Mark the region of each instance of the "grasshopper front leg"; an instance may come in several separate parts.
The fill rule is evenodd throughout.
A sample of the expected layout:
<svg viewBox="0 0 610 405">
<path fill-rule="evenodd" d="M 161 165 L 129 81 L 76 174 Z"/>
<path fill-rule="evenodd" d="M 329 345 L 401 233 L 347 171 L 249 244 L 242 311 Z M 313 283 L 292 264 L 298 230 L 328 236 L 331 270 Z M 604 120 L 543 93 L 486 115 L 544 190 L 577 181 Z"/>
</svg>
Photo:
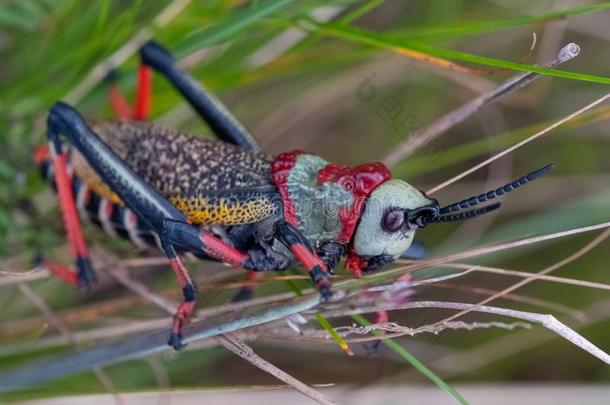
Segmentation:
<svg viewBox="0 0 610 405">
<path fill-rule="evenodd" d="M 307 239 L 296 227 L 285 221 L 280 221 L 275 224 L 274 229 L 276 237 L 287 247 L 302 265 L 307 269 L 314 284 L 319 291 L 323 300 L 329 300 L 333 295 L 328 268 L 322 259 L 317 254 Z"/>
</svg>

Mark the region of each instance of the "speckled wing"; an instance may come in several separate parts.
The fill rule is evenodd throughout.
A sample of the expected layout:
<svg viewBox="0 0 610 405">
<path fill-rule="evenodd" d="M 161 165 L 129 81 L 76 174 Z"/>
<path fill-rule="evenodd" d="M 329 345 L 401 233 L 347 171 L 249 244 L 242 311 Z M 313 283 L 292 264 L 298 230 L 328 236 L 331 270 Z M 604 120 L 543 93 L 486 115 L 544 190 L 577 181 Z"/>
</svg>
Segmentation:
<svg viewBox="0 0 610 405">
<path fill-rule="evenodd" d="M 124 120 L 126 121 L 95 121 L 89 123 L 93 131 L 132 169 L 186 215 L 192 223 L 225 226 L 258 222 L 278 212 L 280 199 L 271 180 L 270 169 L 273 157 L 264 153 L 251 151 L 223 142 L 202 139 L 167 128 L 145 122 Z M 95 192 L 116 203 L 120 203 L 119 197 L 108 188 L 77 151 L 72 150 L 72 163 L 76 174 Z"/>
<path fill-rule="evenodd" d="M 174 196 L 169 198 L 170 202 L 186 215 L 189 220 L 194 224 L 227 226 L 259 222 L 274 215 L 280 211 L 280 200 L 275 190 L 266 186 L 264 187 L 252 187 L 230 190 L 213 191 L 198 195 Z"/>
</svg>

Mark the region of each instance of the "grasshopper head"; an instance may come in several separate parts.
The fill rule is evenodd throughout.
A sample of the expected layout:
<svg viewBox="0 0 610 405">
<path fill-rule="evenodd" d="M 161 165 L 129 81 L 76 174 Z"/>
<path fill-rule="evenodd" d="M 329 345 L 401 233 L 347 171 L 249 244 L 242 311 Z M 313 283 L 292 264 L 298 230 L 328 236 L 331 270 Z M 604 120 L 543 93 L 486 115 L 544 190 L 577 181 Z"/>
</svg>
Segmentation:
<svg viewBox="0 0 610 405">
<path fill-rule="evenodd" d="M 354 235 L 353 244 L 354 253 L 367 262 L 366 270 L 374 270 L 398 258 L 412 243 L 416 230 L 424 226 L 439 215 L 439 202 L 427 196 L 421 191 L 401 180 L 393 179 L 382 184 L 372 192 L 366 203 Z"/>
<path fill-rule="evenodd" d="M 356 264 L 368 271 L 374 271 L 386 264 L 395 260 L 411 245 L 416 230 L 434 222 L 451 222 L 473 218 L 499 208 L 499 203 L 486 205 L 482 207 L 468 210 L 466 209 L 499 197 L 516 189 L 532 181 L 549 172 L 554 166 L 549 164 L 502 186 L 479 195 L 472 196 L 440 208 L 438 201 L 429 197 L 423 192 L 401 180 L 388 180 L 377 187 L 370 195 L 361 214 L 360 221 L 354 235 L 349 261 Z"/>
</svg>

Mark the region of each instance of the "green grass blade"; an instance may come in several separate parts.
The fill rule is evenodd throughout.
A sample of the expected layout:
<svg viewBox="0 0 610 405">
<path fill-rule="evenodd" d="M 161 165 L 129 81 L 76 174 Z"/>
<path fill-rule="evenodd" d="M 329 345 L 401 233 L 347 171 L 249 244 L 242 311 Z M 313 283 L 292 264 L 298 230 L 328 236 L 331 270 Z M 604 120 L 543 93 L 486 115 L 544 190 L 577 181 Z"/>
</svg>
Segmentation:
<svg viewBox="0 0 610 405">
<path fill-rule="evenodd" d="M 0 26 L 3 30 L 8 29 L 13 29 L 26 30 L 30 31 L 34 29 L 36 25 L 36 21 L 32 19 L 25 13 L 17 7 L 13 7 L 3 6 L 0 10 Z"/>
<path fill-rule="evenodd" d="M 418 154 L 396 164 L 392 169 L 395 176 L 410 179 L 419 175 L 436 171 L 465 162 L 476 157 L 510 146 L 523 140 L 532 134 L 551 125 L 554 121 L 550 119 L 539 123 L 518 128 L 489 137 L 479 138 L 459 145 L 455 145 L 449 149 L 443 149 L 436 152 Z M 557 136 L 585 125 L 590 124 L 606 119 L 610 111 L 609 107 L 602 107 L 584 114 L 556 129 Z"/>
<path fill-rule="evenodd" d="M 318 322 L 329 334 L 341 349 L 345 351 L 349 356 L 354 355 L 347 343 L 335 330 L 330 323 L 327 318 L 320 314 L 316 314 L 316 318 Z M 287 280 L 286 282 L 290 289 L 298 296 L 302 296 L 301 290 L 295 282 L 291 280 Z"/>
<path fill-rule="evenodd" d="M 104 0 L 99 3 L 99 17 L 96 23 L 95 28 L 95 32 L 99 32 L 105 25 L 107 21 L 109 14 L 111 3 L 110 5 L 110 0 Z"/>
<path fill-rule="evenodd" d="M 320 324 L 330 335 L 333 339 L 339 346 L 343 350 L 349 355 L 354 355 L 347 343 L 336 331 L 332 326 L 326 317 L 316 313 L 316 319 Z"/>
<path fill-rule="evenodd" d="M 336 21 L 340 24 L 349 24 L 354 21 L 358 19 L 373 9 L 385 2 L 385 0 L 369 0 L 360 6 L 351 11 Z"/>
<path fill-rule="evenodd" d="M 322 25 L 317 25 L 319 32 L 330 36 L 349 41 L 395 51 L 413 51 L 435 57 L 473 63 L 490 67 L 519 71 L 532 72 L 557 77 L 603 84 L 610 84 L 610 78 L 579 73 L 558 70 L 513 62 L 457 51 L 432 47 L 422 43 L 413 41 L 407 41 L 394 38 L 388 35 L 376 33 L 356 28 L 348 27 L 332 24 L 326 24 Z"/>
<path fill-rule="evenodd" d="M 529 24 L 539 23 L 567 17 L 592 13 L 610 8 L 610 2 L 603 2 L 603 3 L 581 6 L 559 10 L 556 10 L 541 14 L 512 17 L 498 20 L 472 21 L 467 21 L 454 24 L 419 27 L 408 29 L 402 32 L 401 37 L 405 39 L 431 42 L 435 41 L 452 40 L 467 36 L 513 28 Z"/>
<path fill-rule="evenodd" d="M 400 345 L 391 339 L 382 339 L 381 342 L 400 355 L 403 359 L 409 363 L 421 373 L 428 378 L 442 389 L 455 398 L 460 404 L 468 405 L 468 402 L 460 393 L 439 377 L 414 356 Z M 362 315 L 353 315 L 351 318 L 362 326 L 366 326 L 371 324 Z M 381 332 L 377 331 L 373 331 L 373 335 L 380 336 Z"/>
<path fill-rule="evenodd" d="M 294 0 L 268 0 L 258 2 L 252 6 L 231 14 L 227 19 L 217 24 L 194 33 L 181 42 L 176 45 L 173 53 L 179 58 L 200 49 L 226 40 L 265 17 L 292 2 Z"/>
</svg>

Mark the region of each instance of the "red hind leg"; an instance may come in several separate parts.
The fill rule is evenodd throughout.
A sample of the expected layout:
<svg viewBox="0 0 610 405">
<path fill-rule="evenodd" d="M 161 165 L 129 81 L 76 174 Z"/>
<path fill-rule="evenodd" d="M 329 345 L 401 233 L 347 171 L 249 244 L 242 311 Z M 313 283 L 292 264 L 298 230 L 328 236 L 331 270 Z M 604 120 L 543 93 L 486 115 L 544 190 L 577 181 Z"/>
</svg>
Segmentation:
<svg viewBox="0 0 610 405">
<path fill-rule="evenodd" d="M 179 305 L 173 317 L 172 331 L 168 342 L 175 350 L 179 350 L 185 346 L 182 342 L 182 336 L 181 332 L 184 325 L 192 313 L 196 303 L 196 288 L 187 270 L 178 256 L 174 256 L 170 261 L 173 270 L 183 292 L 184 299 Z M 170 254 L 176 254 L 172 247 Z"/>
<path fill-rule="evenodd" d="M 138 71 L 137 82 L 137 88 L 135 100 L 135 108 L 131 108 L 126 98 L 116 83 L 116 72 L 113 71 L 106 77 L 108 98 L 110 104 L 118 117 L 122 119 L 127 118 L 134 118 L 138 120 L 148 120 L 150 113 L 150 108 L 152 96 L 152 68 L 142 63 L 141 63 Z"/>
<path fill-rule="evenodd" d="M 45 260 L 44 261 L 41 255 L 34 260 L 33 264 L 36 266 L 41 266 L 47 269 L 56 277 L 70 284 L 76 285 L 78 281 L 77 273 L 69 266 Z M 37 145 L 34 150 L 33 155 L 33 162 L 41 167 L 45 167 L 52 164 L 51 153 L 49 146 L 46 144 L 41 145 Z M 45 178 L 48 178 L 49 174 L 45 168 L 44 174 Z"/>
<path fill-rule="evenodd" d="M 251 299 L 254 293 L 254 287 L 257 282 L 260 278 L 260 274 L 255 271 L 248 271 L 246 278 L 246 283 L 238 292 L 233 299 L 233 302 L 240 302 L 245 301 Z"/>
<path fill-rule="evenodd" d="M 136 102 L 134 114 L 134 118 L 140 120 L 144 120 L 148 119 L 150 112 L 152 85 L 152 68 L 142 63 L 141 64 L 138 71 L 138 85 L 136 97 Z"/>
<path fill-rule="evenodd" d="M 133 114 L 132 110 L 124 95 L 119 87 L 116 82 L 116 74 L 113 70 L 106 78 L 107 86 L 107 93 L 109 102 L 118 117 L 122 119 L 131 118 Z"/>
<path fill-rule="evenodd" d="M 64 224 L 67 234 L 67 239 L 72 251 L 72 253 L 76 260 L 77 277 L 79 285 L 88 288 L 95 282 L 95 277 L 91 265 L 88 250 L 82 232 L 75 203 L 72 187 L 72 181 L 67 171 L 67 155 L 63 153 L 60 146 L 56 146 L 52 142 L 51 147 L 54 154 L 53 161 L 53 166 L 55 170 L 55 178 L 60 205 L 63 216 Z"/>
</svg>

